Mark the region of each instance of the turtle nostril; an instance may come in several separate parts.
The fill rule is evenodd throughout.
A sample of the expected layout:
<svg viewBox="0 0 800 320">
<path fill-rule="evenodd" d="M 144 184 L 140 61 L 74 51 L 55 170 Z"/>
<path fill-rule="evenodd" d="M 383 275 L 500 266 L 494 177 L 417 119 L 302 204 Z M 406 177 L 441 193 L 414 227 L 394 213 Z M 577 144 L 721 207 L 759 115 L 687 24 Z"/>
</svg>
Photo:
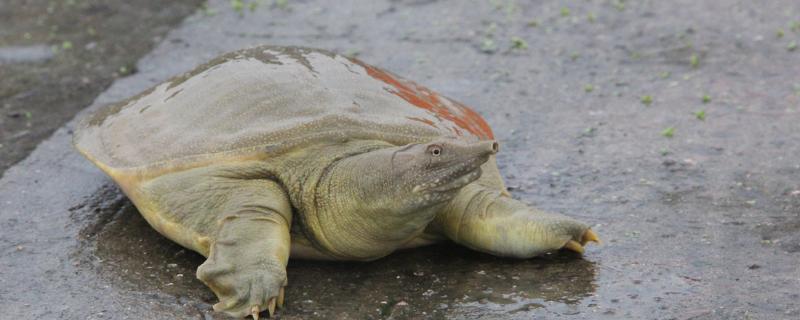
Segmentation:
<svg viewBox="0 0 800 320">
<path fill-rule="evenodd" d="M 494 141 L 496 142 L 493 142 L 491 147 L 492 149 L 492 153 L 497 153 L 499 150 L 499 146 L 498 142 Z"/>
</svg>

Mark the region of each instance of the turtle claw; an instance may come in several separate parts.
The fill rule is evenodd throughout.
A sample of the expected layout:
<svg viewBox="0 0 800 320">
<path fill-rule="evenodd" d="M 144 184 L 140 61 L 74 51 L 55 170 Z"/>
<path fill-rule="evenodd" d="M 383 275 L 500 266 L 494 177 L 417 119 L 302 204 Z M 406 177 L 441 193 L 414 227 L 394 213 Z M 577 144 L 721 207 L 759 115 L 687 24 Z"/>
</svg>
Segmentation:
<svg viewBox="0 0 800 320">
<path fill-rule="evenodd" d="M 255 305 L 251 307 L 251 313 L 254 320 L 259 320 L 259 316 L 260 310 L 259 306 Z"/>
<path fill-rule="evenodd" d="M 587 243 L 592 242 L 600 244 L 600 240 L 596 233 L 590 229 L 586 229 L 582 235 L 580 241 L 572 240 L 567 241 L 562 248 L 570 250 L 578 253 L 582 255 L 585 251 L 584 247 Z"/>
<path fill-rule="evenodd" d="M 583 247 L 584 246 L 589 242 L 594 242 L 597 244 L 601 244 L 601 242 L 597 234 L 590 229 L 587 229 L 583 234 L 580 243 Z"/>
<path fill-rule="evenodd" d="M 277 307 L 279 308 L 283 308 L 285 296 L 285 287 L 281 287 L 279 294 L 277 298 Z"/>
<path fill-rule="evenodd" d="M 278 296 L 272 298 L 268 301 L 266 305 L 266 309 L 270 318 L 272 318 L 275 314 L 275 310 L 278 308 L 283 308 L 284 299 L 285 291 L 285 287 L 281 287 Z M 260 318 L 261 306 L 257 305 L 253 305 L 250 310 L 252 318 L 255 320 L 259 320 Z"/>
<path fill-rule="evenodd" d="M 274 315 L 276 306 L 276 298 L 274 297 L 270 299 L 268 303 L 268 311 L 270 318 Z"/>
<path fill-rule="evenodd" d="M 566 249 L 582 254 L 584 253 L 584 249 L 582 245 L 578 242 L 573 240 L 570 240 L 566 242 L 566 244 L 562 248 Z"/>
</svg>

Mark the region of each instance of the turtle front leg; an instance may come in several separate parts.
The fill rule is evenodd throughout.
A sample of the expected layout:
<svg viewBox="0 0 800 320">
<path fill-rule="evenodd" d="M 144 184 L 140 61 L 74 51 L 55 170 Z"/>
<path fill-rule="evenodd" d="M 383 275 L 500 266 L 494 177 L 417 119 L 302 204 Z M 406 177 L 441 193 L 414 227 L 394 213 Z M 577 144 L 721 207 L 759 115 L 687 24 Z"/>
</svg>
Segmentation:
<svg viewBox="0 0 800 320">
<path fill-rule="evenodd" d="M 220 221 L 220 227 L 210 251 L 209 257 L 197 270 L 197 277 L 215 293 L 219 300 L 213 307 L 215 311 L 226 313 L 235 317 L 244 317 L 251 314 L 256 320 L 260 311 L 267 309 L 270 315 L 274 314 L 276 307 L 283 307 L 284 289 L 287 284 L 286 266 L 288 261 L 290 245 L 289 222 L 278 214 L 265 212 L 246 211 L 226 216 Z"/>
<path fill-rule="evenodd" d="M 587 242 L 599 242 L 597 235 L 584 223 L 563 215 L 541 211 L 512 198 L 504 189 L 493 160 L 485 165 L 484 176 L 479 180 L 461 189 L 456 197 L 437 215 L 435 228 L 455 242 L 476 250 L 499 256 L 522 258 L 528 258 L 564 248 L 581 253 Z"/>
<path fill-rule="evenodd" d="M 274 314 L 276 307 L 282 307 L 287 279 L 286 267 L 290 253 L 290 227 L 292 219 L 292 208 L 287 195 L 281 185 L 266 178 L 267 174 L 260 171 L 257 165 L 236 165 L 193 169 L 161 176 L 147 183 L 132 198 L 150 224 L 163 234 L 179 243 L 204 255 L 207 259 L 197 270 L 196 276 L 216 294 L 220 302 L 213 306 L 214 310 L 239 318 L 250 316 L 257 320 L 261 311 L 268 310 L 270 315 Z"/>
</svg>

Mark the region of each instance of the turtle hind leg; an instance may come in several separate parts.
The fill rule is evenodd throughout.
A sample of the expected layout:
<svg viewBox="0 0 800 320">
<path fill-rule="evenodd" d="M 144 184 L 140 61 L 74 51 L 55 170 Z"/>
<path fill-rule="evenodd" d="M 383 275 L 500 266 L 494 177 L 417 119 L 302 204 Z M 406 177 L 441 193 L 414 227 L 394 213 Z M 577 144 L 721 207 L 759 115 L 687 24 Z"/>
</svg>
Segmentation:
<svg viewBox="0 0 800 320">
<path fill-rule="evenodd" d="M 220 300 L 213 309 L 238 318 L 249 316 L 256 318 L 265 310 L 272 314 L 283 302 L 284 288 L 287 284 L 286 266 L 289 258 L 292 211 L 288 197 L 282 187 L 267 176 L 238 175 L 247 171 L 244 167 L 226 166 L 193 169 L 161 176 L 142 185 L 138 202 L 146 204 L 150 218 L 156 221 L 152 225 L 164 235 L 206 256 L 207 260 L 197 269 L 197 278 L 207 285 Z"/>
</svg>

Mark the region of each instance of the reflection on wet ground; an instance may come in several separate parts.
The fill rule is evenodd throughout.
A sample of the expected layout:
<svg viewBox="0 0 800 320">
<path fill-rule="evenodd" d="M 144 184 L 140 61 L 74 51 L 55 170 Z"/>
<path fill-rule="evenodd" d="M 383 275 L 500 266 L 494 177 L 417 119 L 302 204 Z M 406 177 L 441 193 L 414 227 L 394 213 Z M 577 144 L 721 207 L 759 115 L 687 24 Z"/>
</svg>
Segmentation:
<svg viewBox="0 0 800 320">
<path fill-rule="evenodd" d="M 572 253 L 562 252 L 530 260 L 503 259 L 479 253 L 453 245 L 446 244 L 398 252 L 378 261 L 366 263 L 344 263 L 292 260 L 288 269 L 290 282 L 287 292 L 287 308 L 281 313 L 285 316 L 335 316 L 340 317 L 365 315 L 378 318 L 416 316 L 444 317 L 456 315 L 520 314 L 552 304 L 574 305 L 594 293 L 596 272 L 594 263 Z M 78 258 L 94 262 L 80 264 L 107 279 L 109 283 L 122 289 L 140 293 L 161 292 L 198 304 L 197 308 L 209 308 L 215 301 L 214 295 L 194 276 L 195 270 L 204 260 L 202 256 L 181 247 L 160 235 L 150 227 L 128 200 L 110 191 L 98 194 L 98 201 L 79 210 L 91 212 L 94 218 L 80 233 L 85 240 Z"/>
</svg>

